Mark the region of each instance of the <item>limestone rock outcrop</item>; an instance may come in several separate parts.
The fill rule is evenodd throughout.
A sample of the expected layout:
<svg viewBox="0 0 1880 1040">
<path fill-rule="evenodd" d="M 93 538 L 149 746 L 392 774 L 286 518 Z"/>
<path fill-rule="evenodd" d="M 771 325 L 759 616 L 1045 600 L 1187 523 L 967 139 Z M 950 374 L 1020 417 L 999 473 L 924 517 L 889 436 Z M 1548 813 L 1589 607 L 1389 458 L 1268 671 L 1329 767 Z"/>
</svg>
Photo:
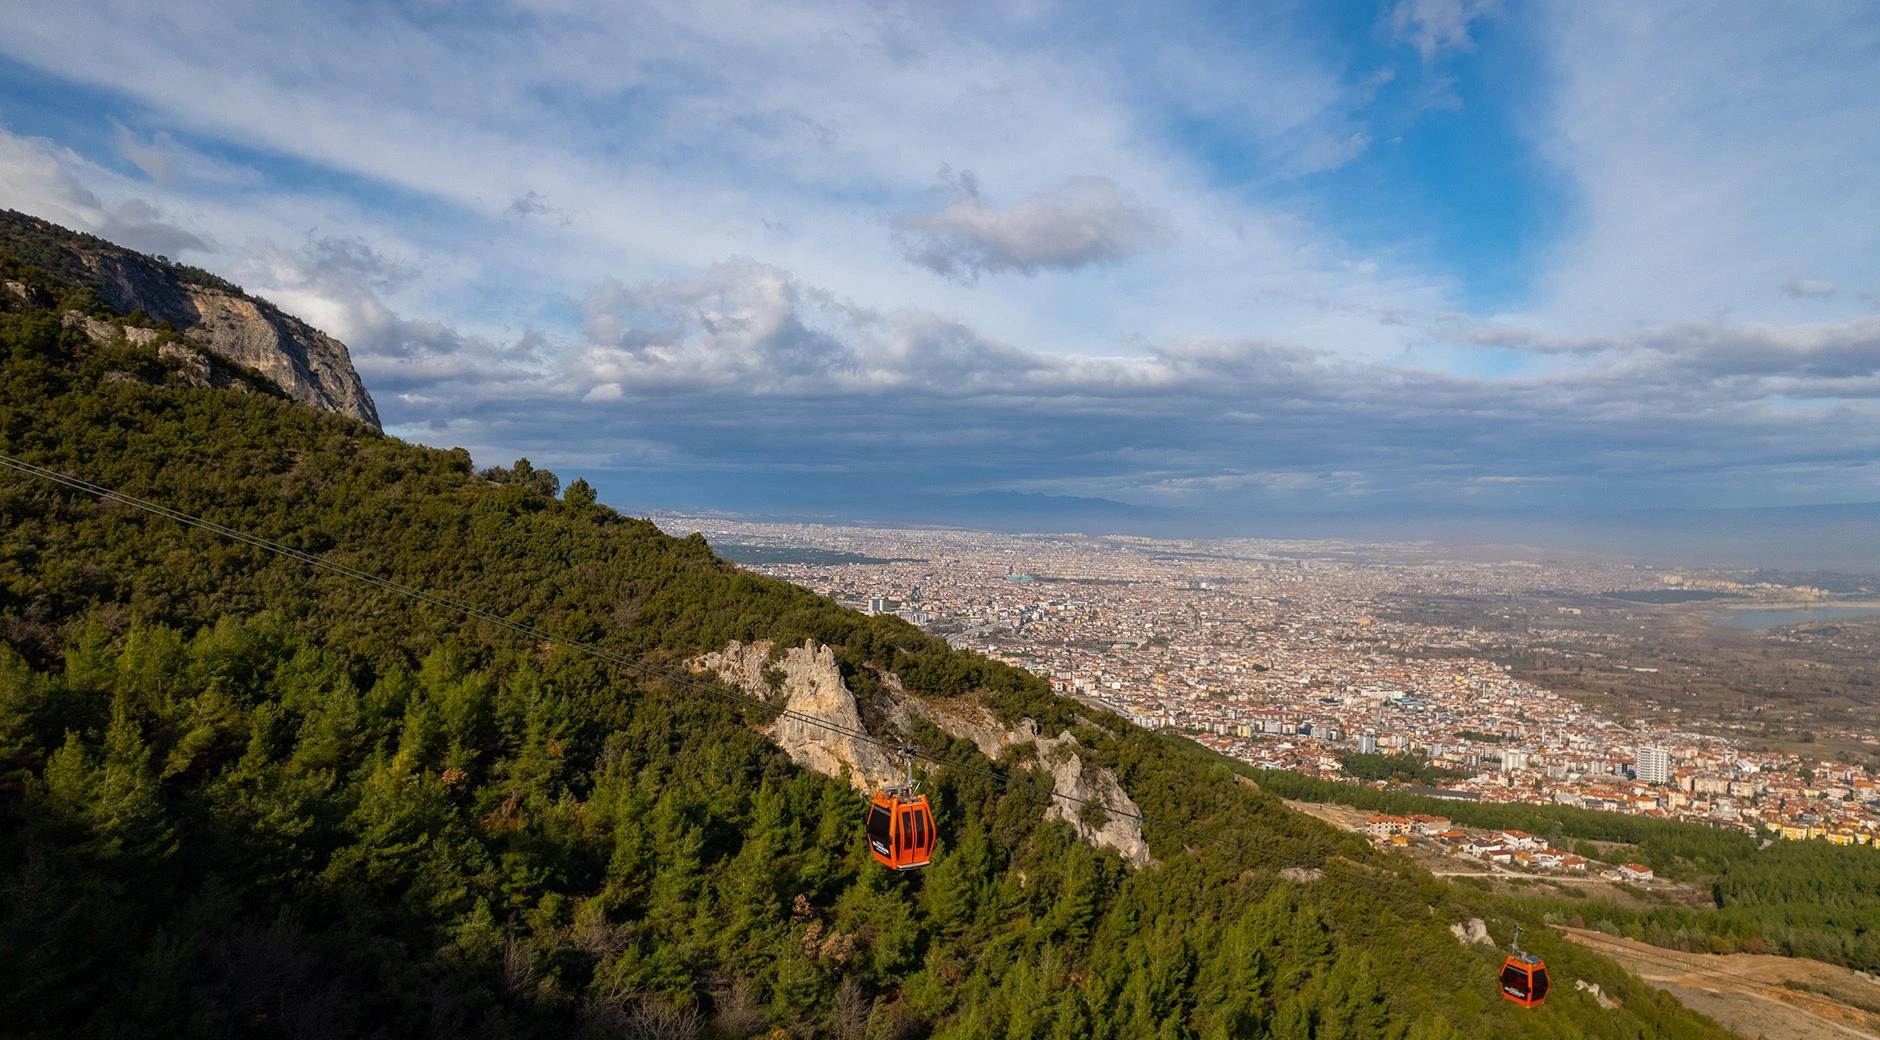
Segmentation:
<svg viewBox="0 0 1880 1040">
<path fill-rule="evenodd" d="M 800 766 L 837 778 L 846 772 L 851 786 L 865 792 L 904 781 L 906 768 L 901 758 L 879 744 L 849 735 L 865 731 L 855 698 L 844 682 L 832 650 L 828 646 L 808 644 L 787 649 L 773 665 L 771 660 L 772 642 L 762 641 L 746 644 L 733 641 L 722 650 L 701 656 L 694 666 L 713 673 L 747 693 L 783 707 L 793 714 L 822 721 L 822 726 L 785 715 L 769 725 L 767 733 Z"/>
<path fill-rule="evenodd" d="M 171 378 L 185 385 L 226 389 L 244 393 L 256 392 L 266 385 L 221 359 L 213 357 L 196 346 L 173 339 L 159 341 L 163 335 L 158 329 L 102 321 L 78 311 L 67 311 L 61 319 L 65 327 L 79 329 L 94 343 L 107 344 L 121 340 L 137 346 L 148 346 L 155 342 L 158 356 L 173 363 L 174 371 Z M 118 381 L 126 377 L 126 373 L 112 373 L 108 378 Z"/>
<path fill-rule="evenodd" d="M 1576 989 L 1589 993 L 1600 1007 L 1607 1010 L 1615 1010 L 1620 1006 L 1618 1002 L 1605 994 L 1599 984 L 1583 979 L 1576 979 L 1575 984 Z"/>
<path fill-rule="evenodd" d="M 0 248 L 72 284 L 90 288 L 105 306 L 122 313 L 141 311 L 157 322 L 167 322 L 191 343 L 229 362 L 265 376 L 295 401 L 344 415 L 377 428 L 380 424 L 376 409 L 343 343 L 207 272 L 142 254 L 16 211 L 0 210 Z M 32 302 L 30 288 L 22 283 L 8 282 L 7 294 Z M 154 336 L 154 330 L 132 328 Z"/>
<path fill-rule="evenodd" d="M 1494 946 L 1494 941 L 1487 931 L 1485 923 L 1482 918 L 1472 918 L 1465 922 L 1456 922 L 1451 924 L 1450 929 L 1461 943 L 1465 945 L 1478 944 Z"/>
<path fill-rule="evenodd" d="M 772 661 L 773 644 L 767 641 L 745 644 L 734 641 L 719 651 L 703 655 L 692 663 L 749 694 L 827 723 L 827 728 L 786 716 L 769 725 L 767 732 L 799 765 L 834 777 L 846 773 L 856 790 L 867 791 L 899 782 L 904 775 L 904 763 L 888 748 L 847 734 L 866 731 L 855 698 L 844 682 L 830 647 L 814 644 L 792 647 Z M 891 726 L 904 729 L 915 715 L 955 737 L 970 740 L 986 757 L 996 760 L 1015 748 L 1030 748 L 1049 775 L 1054 794 L 1045 818 L 1065 821 L 1091 846 L 1114 849 L 1135 868 L 1154 863 L 1141 832 L 1140 810 L 1109 769 L 1084 762 L 1077 739 L 1068 732 L 1046 738 L 1031 718 L 1008 727 L 983 707 L 968 700 L 930 700 L 907 693 L 894 675 L 884 675 L 880 708 Z M 891 743 L 899 738 L 895 733 L 875 733 L 877 739 Z"/>
<path fill-rule="evenodd" d="M 1045 739 L 1035 721 L 1027 717 L 1008 727 L 982 706 L 966 701 L 935 702 L 904 696 L 903 706 L 955 737 L 970 740 L 987 758 L 997 760 L 1014 748 L 1030 746 L 1050 773 L 1053 791 L 1066 797 L 1053 797 L 1046 818 L 1068 821 L 1081 838 L 1094 846 L 1111 848 L 1138 869 L 1154 862 L 1141 832 L 1140 810 L 1108 768 L 1086 764 L 1078 753 L 1079 743 L 1068 731 Z"/>
</svg>

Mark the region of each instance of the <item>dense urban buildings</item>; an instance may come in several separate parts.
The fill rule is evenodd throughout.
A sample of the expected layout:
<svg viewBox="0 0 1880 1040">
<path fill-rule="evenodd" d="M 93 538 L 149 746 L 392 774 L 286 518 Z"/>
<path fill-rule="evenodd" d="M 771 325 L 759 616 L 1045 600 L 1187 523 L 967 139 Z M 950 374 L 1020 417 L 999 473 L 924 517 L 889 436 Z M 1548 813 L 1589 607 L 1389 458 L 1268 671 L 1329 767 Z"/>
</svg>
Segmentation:
<svg viewBox="0 0 1880 1040">
<path fill-rule="evenodd" d="M 954 530 L 863 528 L 686 517 L 661 520 L 670 531 L 699 530 L 732 558 L 874 613 L 895 613 L 962 646 L 1046 675 L 1058 690 L 1153 728 L 1170 729 L 1253 765 L 1355 782 L 1345 763 L 1351 754 L 1410 756 L 1449 797 L 1505 802 L 1560 803 L 1599 810 L 1647 814 L 1850 844 L 1872 844 L 1880 832 L 1880 787 L 1867 763 L 1752 748 L 1724 726 L 1666 711 L 1623 715 L 1560 695 L 1491 658 L 1483 629 L 1404 618 L 1391 604 L 1412 592 L 1467 598 L 1488 616 L 1515 596 L 1677 591 L 1679 595 L 1711 595 L 1717 580 L 1590 558 L 1562 564 L 1442 556 L 1421 547 L 1263 541 L 1187 542 L 1134 538 L 987 534 Z M 1820 600 L 1826 593 L 1809 585 L 1739 587 L 1749 604 Z M 1880 755 L 1872 730 L 1854 726 L 1827 736 Z M 1588 638 L 1584 653 L 1610 664 L 1624 646 Z M 1560 606 L 1562 620 L 1583 608 Z"/>
</svg>

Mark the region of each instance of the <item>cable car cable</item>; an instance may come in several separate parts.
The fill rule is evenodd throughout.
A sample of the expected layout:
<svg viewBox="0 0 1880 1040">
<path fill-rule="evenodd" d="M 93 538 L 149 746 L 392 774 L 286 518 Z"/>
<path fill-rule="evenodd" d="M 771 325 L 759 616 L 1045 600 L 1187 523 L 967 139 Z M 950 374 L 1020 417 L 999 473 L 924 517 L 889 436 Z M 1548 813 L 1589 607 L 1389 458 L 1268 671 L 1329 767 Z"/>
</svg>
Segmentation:
<svg viewBox="0 0 1880 1040">
<path fill-rule="evenodd" d="M 906 745 L 838 725 L 692 676 L 641 662 L 601 646 L 558 636 L 537 627 L 432 593 L 420 587 L 384 577 L 232 527 L 23 460 L 0 454 L 0 466 L 110 502 L 115 502 L 361 582 L 543 642 L 595 658 L 606 663 L 695 692 L 740 702 L 789 720 L 796 721 L 898 753 L 906 753 Z M 1132 813 L 994 770 L 955 762 L 917 750 L 910 756 L 935 765 L 982 776 L 1012 787 L 1090 807 L 1142 825 L 1160 827 L 1187 839 L 1244 854 L 1246 847 L 1195 833 L 1180 825 L 1138 812 Z"/>
</svg>

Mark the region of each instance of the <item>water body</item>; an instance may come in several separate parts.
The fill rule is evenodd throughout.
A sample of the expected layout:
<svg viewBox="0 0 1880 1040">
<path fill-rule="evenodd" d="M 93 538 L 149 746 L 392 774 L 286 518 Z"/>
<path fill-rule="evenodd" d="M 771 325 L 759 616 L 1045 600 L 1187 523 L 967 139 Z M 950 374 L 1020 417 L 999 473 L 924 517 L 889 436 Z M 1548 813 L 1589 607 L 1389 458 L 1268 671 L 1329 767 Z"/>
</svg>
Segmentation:
<svg viewBox="0 0 1880 1040">
<path fill-rule="evenodd" d="M 1880 615 L 1880 604 L 1791 608 L 1730 611 L 1721 613 L 1711 619 L 1714 624 L 1729 628 L 1749 630 L 1761 630 L 1813 622 L 1846 620 Z"/>
<path fill-rule="evenodd" d="M 1655 589 L 1649 590 L 1608 592 L 1604 595 L 1610 598 L 1639 603 L 1654 604 L 1673 604 L 1721 599 L 1736 598 L 1736 593 L 1722 591 L 1679 589 Z"/>
<path fill-rule="evenodd" d="M 821 548 L 728 543 L 712 546 L 714 552 L 721 557 L 735 563 L 750 565 L 780 565 L 795 564 L 818 565 L 862 564 L 882 564 L 904 562 L 923 562 L 912 558 L 887 558 Z"/>
</svg>

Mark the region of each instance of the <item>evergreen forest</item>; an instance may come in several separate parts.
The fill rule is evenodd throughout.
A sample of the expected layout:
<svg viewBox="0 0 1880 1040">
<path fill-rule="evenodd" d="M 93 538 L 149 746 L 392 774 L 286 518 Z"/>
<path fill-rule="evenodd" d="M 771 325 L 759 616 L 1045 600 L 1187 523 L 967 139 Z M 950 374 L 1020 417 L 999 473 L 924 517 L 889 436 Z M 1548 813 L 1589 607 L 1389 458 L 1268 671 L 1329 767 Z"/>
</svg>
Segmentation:
<svg viewBox="0 0 1880 1040">
<path fill-rule="evenodd" d="M 1598 956 L 1550 936 L 1538 910 L 1508 909 L 1288 809 L 1226 764 L 1049 693 L 1031 674 L 960 652 L 893 618 L 868 617 L 717 559 L 701 537 L 676 538 L 598 503 L 590 486 L 523 463 L 478 473 L 465 452 L 423 448 L 273 394 L 192 386 L 159 350 L 177 332 L 100 344 L 64 319 L 73 310 L 134 327 L 141 317 L 107 313 L 75 272 L 9 253 L 0 274 L 33 290 L 0 298 L 0 454 L 63 471 L 553 633 L 545 642 L 93 496 L 0 470 L 0 1019 L 8 1036 L 1113 1038 L 1274 1037 L 1289 1040 L 1454 1040 L 1458 1038 L 1720 1038 L 1728 1034 Z M 1046 815 L 1043 785 L 1049 777 L 1015 750 L 998 762 L 924 724 L 905 735 L 943 764 L 926 772 L 941 837 L 932 867 L 898 875 L 874 864 L 861 840 L 864 803 L 844 781 L 800 769 L 761 733 L 765 710 L 672 679 L 693 656 L 736 639 L 827 643 L 865 709 L 891 676 L 922 697 L 974 699 L 1002 719 L 1075 734 L 1089 761 L 1112 769 L 1142 810 L 1155 864 L 1137 871 Z M 1551 998 L 1530 1012 L 1498 997 L 1499 950 L 1459 942 L 1449 926 L 1477 915 L 1504 944 L 1517 916 L 1556 974 Z M 594 644 L 644 665 L 626 670 L 556 643 Z M 1609 1010 L 1574 985 L 1583 979 L 1619 1002 Z"/>
</svg>

